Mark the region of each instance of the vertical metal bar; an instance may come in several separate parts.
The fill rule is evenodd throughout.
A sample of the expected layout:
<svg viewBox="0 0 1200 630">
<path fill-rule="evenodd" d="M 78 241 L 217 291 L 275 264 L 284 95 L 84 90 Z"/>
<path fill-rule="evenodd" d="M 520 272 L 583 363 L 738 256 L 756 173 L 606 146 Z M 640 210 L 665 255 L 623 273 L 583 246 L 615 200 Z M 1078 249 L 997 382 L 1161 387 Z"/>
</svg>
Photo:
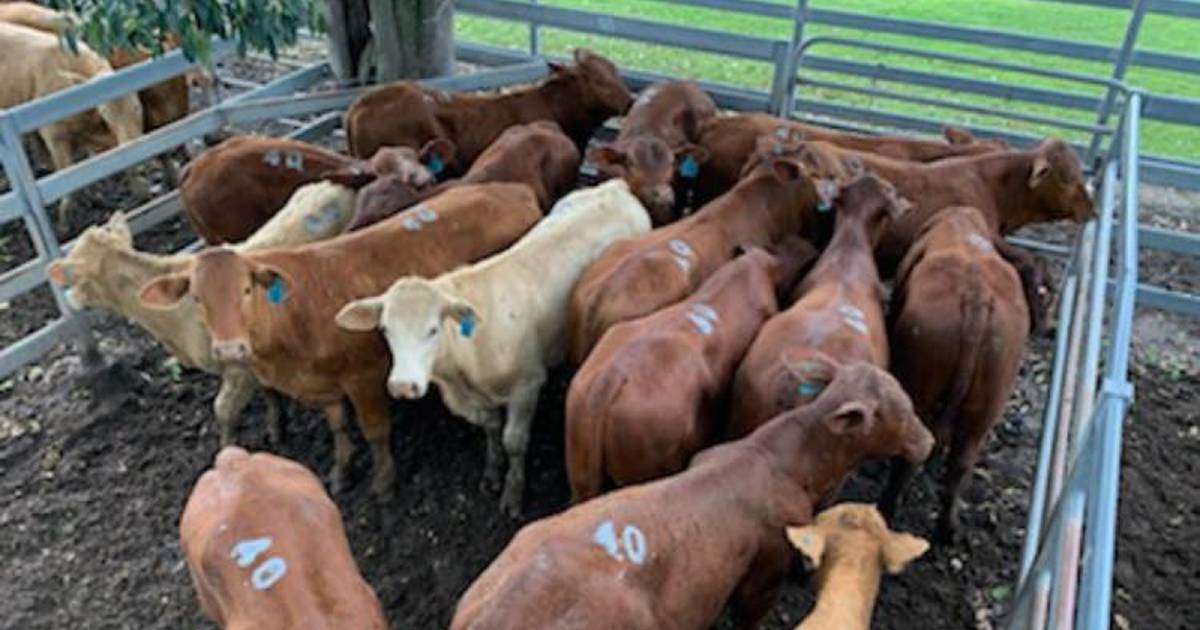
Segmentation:
<svg viewBox="0 0 1200 630">
<path fill-rule="evenodd" d="M 1050 593 L 1052 584 L 1049 572 L 1043 572 L 1039 574 L 1033 601 L 1031 607 L 1029 622 L 1029 628 L 1033 630 L 1044 630 L 1049 616 Z"/>
<path fill-rule="evenodd" d="M 535 21 L 530 21 L 529 44 L 529 49 L 531 56 L 540 56 L 542 51 L 540 27 L 540 23 Z M 539 4 L 541 0 L 529 0 L 530 4 L 535 5 Z"/>
<path fill-rule="evenodd" d="M 799 57 L 793 58 L 795 52 L 803 41 L 804 30 L 808 17 L 808 0 L 797 0 L 793 15 L 793 32 L 788 54 L 788 58 L 784 63 L 785 69 L 784 97 L 781 102 L 779 116 L 790 117 L 794 110 L 795 92 L 797 85 L 797 75 L 800 63 Z"/>
<path fill-rule="evenodd" d="M 1138 280 L 1139 225 L 1140 151 L 1140 122 L 1142 99 L 1141 93 L 1131 93 L 1127 105 L 1121 179 L 1124 187 L 1121 211 L 1121 223 L 1118 232 L 1118 288 L 1113 311 L 1113 332 L 1106 369 L 1111 378 L 1127 378 L 1135 294 Z"/>
<path fill-rule="evenodd" d="M 23 147 L 15 120 L 8 112 L 0 111 L 0 158 L 3 162 L 4 169 L 14 190 L 20 197 L 24 205 L 23 220 L 39 260 L 45 263 L 61 256 L 62 252 L 51 222 L 47 215 L 35 175 Z M 64 320 L 70 321 L 77 330 L 78 337 L 85 360 L 90 363 L 99 356 L 94 338 L 87 327 L 85 318 L 78 317 L 76 312 L 69 306 L 62 288 L 53 283 L 49 283 L 57 307 Z"/>
<path fill-rule="evenodd" d="M 1150 4 L 1150 0 L 1133 0 L 1132 10 L 1123 41 L 1113 68 L 1112 78 L 1118 81 L 1123 81 L 1134 51 L 1136 47 L 1136 43 L 1145 14 Z M 1109 87 L 1097 113 L 1097 125 L 1106 125 L 1114 106 L 1117 94 L 1117 88 Z M 1097 133 L 1093 137 L 1086 155 L 1085 163 L 1092 164 L 1095 160 L 1103 138 L 1101 134 Z"/>
<path fill-rule="evenodd" d="M 773 45 L 774 70 L 767 108 L 770 113 L 782 117 L 787 117 L 788 89 L 794 89 L 794 77 L 789 77 L 788 69 L 790 64 L 791 54 L 791 47 L 785 42 L 779 41 Z"/>
<path fill-rule="evenodd" d="M 1051 627 L 1057 630 L 1070 630 L 1074 629 L 1076 596 L 1077 590 L 1085 501 L 1083 492 L 1073 488 L 1067 499 L 1062 535 L 1063 543 L 1057 579 L 1058 585 L 1054 609 L 1054 617 Z"/>
<path fill-rule="evenodd" d="M 1084 309 L 1087 315 L 1080 368 L 1080 375 L 1075 392 L 1075 406 L 1070 422 L 1072 426 L 1071 458 L 1076 458 L 1087 443 L 1083 438 L 1092 419 L 1096 398 L 1097 378 L 1106 303 L 1110 248 L 1115 209 L 1117 161 L 1110 161 L 1104 168 L 1101 196 L 1101 208 L 1097 219 L 1090 274 L 1090 285 L 1087 289 L 1089 299 Z"/>
</svg>

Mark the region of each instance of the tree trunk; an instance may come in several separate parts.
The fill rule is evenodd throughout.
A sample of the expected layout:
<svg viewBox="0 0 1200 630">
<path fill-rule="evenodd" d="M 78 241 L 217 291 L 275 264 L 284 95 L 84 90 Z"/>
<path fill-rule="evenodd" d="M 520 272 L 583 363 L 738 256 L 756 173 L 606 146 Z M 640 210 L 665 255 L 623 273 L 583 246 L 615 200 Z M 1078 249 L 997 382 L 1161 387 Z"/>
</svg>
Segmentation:
<svg viewBox="0 0 1200 630">
<path fill-rule="evenodd" d="M 364 51 L 371 37 L 369 13 L 366 0 L 327 0 L 326 7 L 330 61 L 336 76 L 344 85 L 357 82 L 364 66 L 369 66 L 371 59 L 363 59 Z"/>
<path fill-rule="evenodd" d="M 377 81 L 381 82 L 452 74 L 454 63 L 453 38 L 453 0 L 370 0 L 371 14 L 373 19 L 374 43 L 378 65 Z"/>
</svg>

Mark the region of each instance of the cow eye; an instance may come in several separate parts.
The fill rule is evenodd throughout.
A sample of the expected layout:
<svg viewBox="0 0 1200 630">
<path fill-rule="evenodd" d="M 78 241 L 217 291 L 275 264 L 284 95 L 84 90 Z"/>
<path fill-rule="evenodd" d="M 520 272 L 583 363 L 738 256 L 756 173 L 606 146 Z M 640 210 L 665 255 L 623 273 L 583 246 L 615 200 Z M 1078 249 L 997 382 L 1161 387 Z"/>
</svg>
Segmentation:
<svg viewBox="0 0 1200 630">
<path fill-rule="evenodd" d="M 438 326 L 434 325 L 436 326 L 431 327 L 428 332 L 427 334 L 427 338 L 431 338 L 435 336 L 437 334 L 438 330 Z"/>
<path fill-rule="evenodd" d="M 245 295 L 249 295 L 251 293 L 252 289 L 249 285 L 244 288 L 244 291 L 243 291 Z"/>
</svg>

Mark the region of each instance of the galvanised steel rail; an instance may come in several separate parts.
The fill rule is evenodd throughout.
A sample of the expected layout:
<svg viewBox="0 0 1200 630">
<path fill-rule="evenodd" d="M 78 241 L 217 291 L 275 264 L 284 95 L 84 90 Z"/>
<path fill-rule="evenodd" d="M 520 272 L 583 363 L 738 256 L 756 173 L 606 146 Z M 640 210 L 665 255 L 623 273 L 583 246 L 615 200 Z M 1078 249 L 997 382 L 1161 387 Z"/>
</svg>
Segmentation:
<svg viewBox="0 0 1200 630">
<path fill-rule="evenodd" d="M 217 106 L 199 112 L 69 168 L 37 179 L 20 140 L 20 134 L 194 68 L 177 52 L 117 71 L 113 75 L 0 112 L 0 161 L 13 189 L 0 197 L 0 223 L 22 220 L 34 245 L 36 257 L 0 275 L 0 301 L 7 301 L 45 284 L 50 286 L 60 315 L 55 320 L 0 351 L 0 379 L 42 356 L 66 337 L 79 338 L 87 355 L 95 355 L 86 316 L 70 308 L 60 288 L 46 280 L 45 267 L 50 261 L 61 256 L 74 243 L 59 244 L 45 209 L 48 204 L 77 190 L 226 125 L 328 112 L 291 134 L 312 139 L 339 125 L 340 115 L 329 110 L 345 109 L 363 90 L 342 90 L 298 96 L 293 95 L 332 75 L 327 63 L 316 63 L 294 71 L 250 91 L 229 98 Z M 446 90 L 476 90 L 530 82 L 546 76 L 546 65 L 539 61 L 467 75 L 434 79 L 425 82 Z M 181 207 L 177 190 L 150 201 L 131 213 L 131 226 L 136 234 L 177 214 Z M 217 52 L 232 51 L 232 45 L 217 43 Z"/>
</svg>

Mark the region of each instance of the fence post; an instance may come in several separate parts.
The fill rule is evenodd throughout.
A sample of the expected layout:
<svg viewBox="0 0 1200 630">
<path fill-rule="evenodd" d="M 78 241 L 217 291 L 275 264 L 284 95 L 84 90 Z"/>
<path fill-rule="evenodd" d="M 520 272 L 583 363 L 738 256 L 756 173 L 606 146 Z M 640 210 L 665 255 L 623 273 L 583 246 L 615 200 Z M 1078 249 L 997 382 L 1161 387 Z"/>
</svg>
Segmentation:
<svg viewBox="0 0 1200 630">
<path fill-rule="evenodd" d="M 774 71 L 768 103 L 768 111 L 776 116 L 785 117 L 789 116 L 788 107 L 790 90 L 794 90 L 794 72 L 789 72 L 792 47 L 786 42 L 779 41 L 773 46 Z"/>
<path fill-rule="evenodd" d="M 1134 0 L 1130 18 L 1119 53 L 1113 67 L 1112 78 L 1117 81 L 1123 81 L 1130 61 L 1132 57 L 1143 20 L 1149 5 L 1149 0 Z M 1110 85 L 1097 113 L 1097 125 L 1106 125 L 1115 104 L 1118 88 Z M 1096 159 L 1103 137 L 1099 131 L 1093 134 L 1085 160 L 1085 164 L 1093 164 Z"/>
<path fill-rule="evenodd" d="M 782 117 L 790 117 L 793 108 L 797 69 L 794 63 L 795 52 L 803 41 L 804 29 L 808 15 L 808 0 L 797 0 L 792 18 L 793 24 L 793 34 L 786 54 L 786 58 L 781 64 L 777 59 L 776 76 L 778 78 L 782 67 L 783 76 L 782 95 L 775 113 Z"/>
<path fill-rule="evenodd" d="M 37 179 L 21 142 L 21 134 L 10 112 L 0 111 L 0 159 L 14 191 L 19 195 L 24 207 L 22 219 L 37 254 L 37 260 L 44 264 L 61 256 L 62 252 L 37 184 Z M 61 287 L 52 282 L 48 283 L 62 319 L 73 323 L 85 363 L 90 365 L 98 362 L 99 355 L 95 339 L 85 319 L 71 308 Z"/>
<path fill-rule="evenodd" d="M 540 23 L 536 21 L 530 20 L 529 46 L 530 54 L 535 57 L 540 56 L 542 51 L 540 32 Z M 529 0 L 530 4 L 535 5 L 540 4 L 539 0 Z"/>
</svg>

